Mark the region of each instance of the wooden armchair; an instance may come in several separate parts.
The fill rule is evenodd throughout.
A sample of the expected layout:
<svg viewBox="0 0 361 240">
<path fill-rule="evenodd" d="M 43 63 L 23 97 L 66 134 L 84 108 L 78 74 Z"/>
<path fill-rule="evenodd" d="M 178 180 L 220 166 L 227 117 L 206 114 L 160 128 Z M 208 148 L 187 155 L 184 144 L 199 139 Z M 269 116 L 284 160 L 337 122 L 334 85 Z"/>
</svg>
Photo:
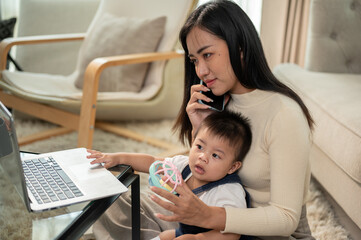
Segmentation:
<svg viewBox="0 0 361 240">
<path fill-rule="evenodd" d="M 195 5 L 196 1 L 171 1 L 167 0 L 147 1 L 103 0 L 86 34 L 72 34 L 31 37 L 12 38 L 6 39 L 0 43 L 0 68 L 2 75 L 0 82 L 0 99 L 6 106 L 47 121 L 60 125 L 61 127 L 37 134 L 20 140 L 20 144 L 23 144 L 72 131 L 78 131 L 78 146 L 91 148 L 94 130 L 95 127 L 137 140 L 144 141 L 172 152 L 180 150 L 177 146 L 152 138 L 147 137 L 113 125 L 103 120 L 156 119 L 174 117 L 179 110 L 169 103 L 169 99 L 174 99 L 179 107 L 183 93 L 183 86 L 182 61 L 178 62 L 178 79 L 174 80 L 165 73 L 166 66 L 172 63 L 170 59 L 183 59 L 183 52 L 173 50 L 177 39 L 178 33 L 188 13 Z M 85 70 L 83 88 L 72 96 L 59 96 L 48 94 L 42 94 L 30 91 L 34 86 L 33 82 L 38 78 L 45 80 L 52 79 L 52 76 L 41 74 L 9 72 L 5 70 L 7 54 L 13 46 L 83 40 L 87 38 L 99 18 L 108 11 L 115 15 L 122 5 L 130 9 L 136 8 L 136 15 L 143 17 L 161 16 L 165 15 L 167 19 L 165 30 L 157 48 L 157 52 L 140 53 L 117 56 L 102 57 L 92 60 Z M 104 92 L 98 93 L 99 83 L 101 76 L 105 69 L 121 65 L 145 63 L 154 62 L 149 67 L 145 81 L 144 86 L 153 79 L 161 79 L 161 86 L 149 97 L 145 99 L 136 99 L 136 95 L 142 96 L 142 89 L 139 93 L 129 94 L 124 98 L 118 96 L 113 99 L 109 96 L 117 94 Z M 23 85 L 11 81 L 12 75 L 24 82 L 29 80 L 30 90 L 24 89 Z M 160 12 L 149 14 L 149 3 L 153 6 L 150 8 Z M 130 14 L 135 9 L 122 11 Z M 68 82 L 64 82 L 64 88 L 67 89 Z M 132 13 L 126 17 L 134 17 Z M 99 99 L 100 95 L 104 99 Z"/>
</svg>

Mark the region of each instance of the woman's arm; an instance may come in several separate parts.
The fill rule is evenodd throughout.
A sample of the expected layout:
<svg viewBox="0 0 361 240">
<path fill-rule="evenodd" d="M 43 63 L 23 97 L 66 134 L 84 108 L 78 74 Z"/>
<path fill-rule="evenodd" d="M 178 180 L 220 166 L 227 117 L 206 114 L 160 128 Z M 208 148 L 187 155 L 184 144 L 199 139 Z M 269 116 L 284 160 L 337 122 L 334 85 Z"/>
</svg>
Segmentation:
<svg viewBox="0 0 361 240">
<path fill-rule="evenodd" d="M 214 230 L 212 230 L 210 231 L 193 235 L 191 234 L 185 234 L 175 239 L 178 240 L 238 240 L 240 237 L 240 235 L 236 234 L 226 233 L 222 233 L 218 231 Z"/>
<path fill-rule="evenodd" d="M 91 162 L 91 164 L 103 163 L 105 168 L 109 168 L 119 164 L 124 164 L 132 166 L 132 167 L 135 171 L 144 172 L 149 172 L 149 168 L 152 163 L 157 160 L 163 161 L 163 158 L 159 158 L 151 155 L 139 153 L 125 153 L 121 152 L 115 153 L 104 153 L 97 151 L 88 149 L 87 151 L 91 154 L 86 157 L 89 158 L 94 158 L 96 159 Z"/>
</svg>

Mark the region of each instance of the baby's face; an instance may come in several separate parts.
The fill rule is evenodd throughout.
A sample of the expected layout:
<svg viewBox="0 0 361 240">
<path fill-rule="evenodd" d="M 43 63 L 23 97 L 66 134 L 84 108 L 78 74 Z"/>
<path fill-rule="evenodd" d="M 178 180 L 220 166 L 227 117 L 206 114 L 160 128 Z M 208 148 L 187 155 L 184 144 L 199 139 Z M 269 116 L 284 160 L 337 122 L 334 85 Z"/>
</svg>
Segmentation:
<svg viewBox="0 0 361 240">
<path fill-rule="evenodd" d="M 189 165 L 192 172 L 193 176 L 204 184 L 218 180 L 229 174 L 233 173 L 235 171 L 239 168 L 241 163 L 237 161 L 237 162 L 234 161 L 235 157 L 235 151 L 234 147 L 231 147 L 228 141 L 227 141 L 210 133 L 207 128 L 203 128 L 199 130 L 199 131 L 192 145 L 189 156 Z"/>
</svg>

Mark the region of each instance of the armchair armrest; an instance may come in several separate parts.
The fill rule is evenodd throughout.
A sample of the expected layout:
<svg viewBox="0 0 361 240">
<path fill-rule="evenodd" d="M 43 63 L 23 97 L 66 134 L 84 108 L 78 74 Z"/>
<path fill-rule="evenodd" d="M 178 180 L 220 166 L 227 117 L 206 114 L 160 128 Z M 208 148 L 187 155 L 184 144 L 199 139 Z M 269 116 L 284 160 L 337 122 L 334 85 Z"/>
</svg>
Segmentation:
<svg viewBox="0 0 361 240">
<path fill-rule="evenodd" d="M 86 69 L 85 74 L 85 78 L 84 83 L 89 80 L 85 80 L 97 76 L 99 77 L 101 73 L 105 68 L 114 66 L 132 64 L 143 63 L 157 61 L 162 60 L 166 60 L 183 57 L 184 53 L 182 50 L 176 50 L 178 51 L 162 52 L 141 53 L 116 56 L 114 56 L 97 58 L 91 61 Z"/>
<path fill-rule="evenodd" d="M 168 52 L 159 52 L 147 53 L 133 54 L 118 56 L 104 57 L 95 59 L 87 66 L 84 77 L 84 83 L 83 87 L 81 108 L 80 117 L 80 122 L 82 123 L 79 127 L 78 146 L 87 146 L 90 144 L 92 133 L 94 130 L 96 110 L 96 103 L 100 76 L 103 70 L 109 67 L 121 65 L 141 63 L 151 62 L 155 61 L 166 60 L 183 57 L 185 53 L 182 51 L 172 51 Z"/>
<path fill-rule="evenodd" d="M 12 47 L 16 45 L 23 45 L 34 44 L 49 43 L 58 42 L 83 40 L 85 36 L 85 33 L 77 33 L 73 34 L 63 34 L 47 35 L 35 36 L 31 36 L 12 38 L 7 38 L 0 42 L 0 71 L 4 70 L 6 67 L 7 56 L 11 48 Z"/>
</svg>

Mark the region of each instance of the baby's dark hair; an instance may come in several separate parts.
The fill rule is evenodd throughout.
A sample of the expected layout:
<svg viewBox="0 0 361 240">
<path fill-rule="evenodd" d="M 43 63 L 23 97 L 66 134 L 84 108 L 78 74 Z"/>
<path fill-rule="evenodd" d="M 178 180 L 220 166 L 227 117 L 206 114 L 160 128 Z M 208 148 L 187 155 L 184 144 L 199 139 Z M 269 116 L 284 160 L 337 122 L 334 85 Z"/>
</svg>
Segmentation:
<svg viewBox="0 0 361 240">
<path fill-rule="evenodd" d="M 250 126 L 248 119 L 239 114 L 225 110 L 226 111 L 220 112 L 215 112 L 206 117 L 203 121 L 198 129 L 195 133 L 194 138 L 196 137 L 199 131 L 203 128 L 207 128 L 213 135 L 221 138 L 228 141 L 230 145 L 236 149 L 235 161 L 243 161 L 250 148 L 252 140 L 252 134 Z"/>
</svg>

